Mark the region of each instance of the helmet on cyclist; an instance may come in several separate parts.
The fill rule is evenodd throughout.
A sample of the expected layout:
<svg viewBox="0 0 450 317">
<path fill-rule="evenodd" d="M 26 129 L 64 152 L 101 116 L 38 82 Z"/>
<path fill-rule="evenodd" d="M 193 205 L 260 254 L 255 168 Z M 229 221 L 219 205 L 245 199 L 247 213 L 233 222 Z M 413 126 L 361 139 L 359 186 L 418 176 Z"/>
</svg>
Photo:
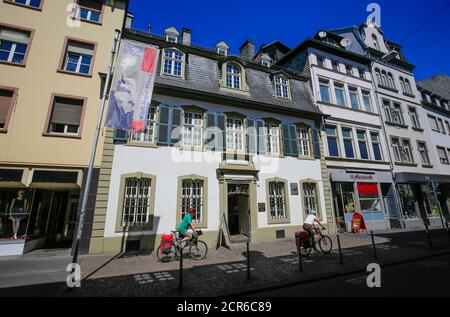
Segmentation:
<svg viewBox="0 0 450 317">
<path fill-rule="evenodd" d="M 309 213 L 312 215 L 316 216 L 317 214 L 315 209 L 312 209 L 312 211 L 311 209 Z"/>
</svg>

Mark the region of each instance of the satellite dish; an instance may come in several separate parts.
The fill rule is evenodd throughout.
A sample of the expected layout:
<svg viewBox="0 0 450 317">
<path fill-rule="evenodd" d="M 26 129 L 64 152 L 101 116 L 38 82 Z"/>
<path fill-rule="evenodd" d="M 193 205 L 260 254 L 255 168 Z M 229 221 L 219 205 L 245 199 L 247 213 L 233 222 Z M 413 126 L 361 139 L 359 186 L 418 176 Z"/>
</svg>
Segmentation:
<svg viewBox="0 0 450 317">
<path fill-rule="evenodd" d="M 342 47 L 348 47 L 350 46 L 352 42 L 351 39 L 347 38 L 343 38 L 345 39 L 342 39 L 340 43 Z"/>
<path fill-rule="evenodd" d="M 318 33 L 319 37 L 323 38 L 327 36 L 327 33 L 325 31 L 321 31 Z"/>
</svg>

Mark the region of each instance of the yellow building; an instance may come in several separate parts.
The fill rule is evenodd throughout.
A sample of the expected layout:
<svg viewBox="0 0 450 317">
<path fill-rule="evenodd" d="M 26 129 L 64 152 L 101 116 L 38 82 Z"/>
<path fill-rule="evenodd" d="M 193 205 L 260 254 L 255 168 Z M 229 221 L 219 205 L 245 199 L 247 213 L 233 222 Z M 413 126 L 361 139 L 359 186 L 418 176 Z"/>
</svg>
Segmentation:
<svg viewBox="0 0 450 317">
<path fill-rule="evenodd" d="M 0 255 L 20 254 L 36 248 L 71 246 L 80 203 L 80 194 L 92 144 L 100 105 L 101 93 L 116 29 L 120 29 L 124 26 L 128 0 L 0 0 L 0 249 Z M 93 209 L 101 159 L 98 154 L 95 163 L 94 181 L 90 191 L 95 194 L 89 200 L 88 211 Z M 84 229 L 88 242 L 92 228 L 91 221 L 88 216 Z M 101 153 L 104 145 L 101 139 L 96 153 Z"/>
</svg>

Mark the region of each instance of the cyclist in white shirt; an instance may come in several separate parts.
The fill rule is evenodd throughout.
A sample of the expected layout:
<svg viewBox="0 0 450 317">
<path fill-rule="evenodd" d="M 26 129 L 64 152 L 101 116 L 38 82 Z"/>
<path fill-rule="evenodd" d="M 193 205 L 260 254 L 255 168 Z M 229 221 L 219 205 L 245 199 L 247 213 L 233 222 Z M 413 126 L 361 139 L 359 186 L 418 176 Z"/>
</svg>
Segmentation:
<svg viewBox="0 0 450 317">
<path fill-rule="evenodd" d="M 312 242 L 314 242 L 314 237 L 315 231 L 314 233 L 315 223 L 316 223 L 320 225 L 324 230 L 325 228 L 320 221 L 320 219 L 316 216 L 316 212 L 315 210 L 311 210 L 309 214 L 307 216 L 303 225 L 303 229 L 308 232 L 309 232 Z"/>
</svg>

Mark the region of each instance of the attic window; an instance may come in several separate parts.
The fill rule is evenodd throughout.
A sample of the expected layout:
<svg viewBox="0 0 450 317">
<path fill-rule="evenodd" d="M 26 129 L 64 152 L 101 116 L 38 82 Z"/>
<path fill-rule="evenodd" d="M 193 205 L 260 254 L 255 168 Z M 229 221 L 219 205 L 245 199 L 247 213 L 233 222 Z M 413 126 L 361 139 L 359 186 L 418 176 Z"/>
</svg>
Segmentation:
<svg viewBox="0 0 450 317">
<path fill-rule="evenodd" d="M 176 43 L 178 42 L 178 38 L 176 36 L 170 35 L 166 35 L 166 41 L 170 43 Z"/>
<path fill-rule="evenodd" d="M 216 50 L 216 53 L 223 56 L 227 56 L 227 50 L 226 50 L 222 48 L 218 47 Z"/>
<path fill-rule="evenodd" d="M 336 41 L 335 40 L 331 38 L 325 37 L 322 41 L 330 45 L 337 46 L 338 46 Z"/>
<path fill-rule="evenodd" d="M 266 60 L 261 60 L 261 65 L 265 67 L 270 67 L 270 62 Z"/>
</svg>

